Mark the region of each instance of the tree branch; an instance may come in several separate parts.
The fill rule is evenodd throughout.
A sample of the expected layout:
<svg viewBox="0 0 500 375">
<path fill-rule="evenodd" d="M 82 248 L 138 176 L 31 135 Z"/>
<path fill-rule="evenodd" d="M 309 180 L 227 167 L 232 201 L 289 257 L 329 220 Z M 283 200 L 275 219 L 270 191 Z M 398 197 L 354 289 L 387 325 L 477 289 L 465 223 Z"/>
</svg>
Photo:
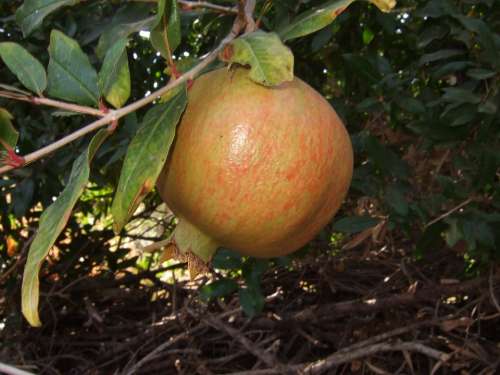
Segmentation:
<svg viewBox="0 0 500 375">
<path fill-rule="evenodd" d="M 234 23 L 231 31 L 221 42 L 218 47 L 211 52 L 196 66 L 173 81 L 169 82 L 167 85 L 148 96 L 117 110 L 111 110 L 100 119 L 91 123 L 61 139 L 34 152 L 24 156 L 26 165 L 46 156 L 79 138 L 111 123 L 115 123 L 121 118 L 152 102 L 174 88 L 188 81 L 193 79 L 205 68 L 216 59 L 220 51 L 240 33 L 244 26 L 242 21 L 239 16 Z M 4 166 L 0 168 L 0 175 L 1 175 L 16 168 L 9 166 Z"/>
<path fill-rule="evenodd" d="M 258 28 L 253 18 L 253 14 L 255 9 L 256 4 L 256 0 L 246 0 L 244 3 L 243 11 L 246 24 L 245 31 L 245 33 L 249 33 L 254 31 Z"/>
<path fill-rule="evenodd" d="M 106 115 L 103 111 L 94 108 L 65 102 L 42 97 L 37 97 L 19 94 L 14 92 L 6 91 L 0 91 L 0 97 L 16 100 L 28 102 L 37 105 L 43 105 L 57 108 L 77 113 L 86 114 L 98 117 L 102 117 Z"/>
</svg>

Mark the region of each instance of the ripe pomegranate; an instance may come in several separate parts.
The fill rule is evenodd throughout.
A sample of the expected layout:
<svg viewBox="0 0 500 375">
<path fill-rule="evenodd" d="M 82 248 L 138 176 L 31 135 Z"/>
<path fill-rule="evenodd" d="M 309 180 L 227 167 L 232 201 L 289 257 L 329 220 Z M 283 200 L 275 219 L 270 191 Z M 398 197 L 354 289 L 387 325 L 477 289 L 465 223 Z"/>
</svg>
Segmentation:
<svg viewBox="0 0 500 375">
<path fill-rule="evenodd" d="M 189 262 L 199 258 L 207 263 L 220 245 L 247 255 L 265 258 L 288 254 L 298 249 L 312 239 L 337 211 L 346 194 L 352 177 L 353 155 L 349 136 L 340 119 L 327 101 L 316 91 L 298 78 L 276 87 L 265 87 L 251 81 L 245 68 L 240 67 L 232 70 L 220 69 L 201 76 L 190 89 L 188 106 L 179 126 L 174 145 L 157 183 L 159 194 L 180 220 L 172 238 L 178 255 L 185 255 Z"/>
</svg>

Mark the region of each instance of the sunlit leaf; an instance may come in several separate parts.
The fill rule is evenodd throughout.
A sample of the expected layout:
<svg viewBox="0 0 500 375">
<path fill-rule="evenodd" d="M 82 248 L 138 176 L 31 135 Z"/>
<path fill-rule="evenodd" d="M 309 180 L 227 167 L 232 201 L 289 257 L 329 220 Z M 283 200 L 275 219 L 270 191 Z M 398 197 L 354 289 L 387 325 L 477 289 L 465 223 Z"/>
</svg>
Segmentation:
<svg viewBox="0 0 500 375">
<path fill-rule="evenodd" d="M 64 6 L 71 6 L 79 3 L 82 0 L 25 0 L 23 4 L 16 12 L 16 21 L 20 26 L 25 37 L 29 35 L 33 30 L 40 26 L 45 17 L 56 10 Z"/>
<path fill-rule="evenodd" d="M 86 151 L 75 160 L 67 185 L 55 202 L 50 205 L 41 215 L 37 233 L 30 247 L 24 271 L 22 289 L 22 310 L 23 314 L 29 323 L 33 326 L 40 326 L 41 322 L 39 318 L 38 310 L 39 298 L 39 274 L 40 268 L 46 256 L 53 245 L 64 228 L 71 214 L 73 208 L 88 182 L 90 170 L 90 163 L 100 145 L 101 145 L 109 134 L 108 130 L 100 130 L 91 141 Z"/>
<path fill-rule="evenodd" d="M 68 37 L 59 31 L 53 30 L 50 37 L 50 44 L 49 49 L 50 59 L 48 67 L 48 92 L 51 96 L 76 103 L 87 105 L 97 105 L 99 101 L 99 94 L 97 74 L 90 62 L 88 57 L 81 49 L 76 41 Z"/>
<path fill-rule="evenodd" d="M 47 78 L 45 70 L 41 63 L 35 58 L 25 49 L 16 43 L 8 42 L 0 43 L 0 56 L 11 71 L 16 75 L 19 80 L 25 87 L 39 95 L 44 91 L 47 85 Z"/>
<path fill-rule="evenodd" d="M 155 105 L 145 116 L 141 126 L 132 140 L 128 148 L 117 189 L 112 206 L 112 212 L 114 220 L 113 227 L 116 233 L 120 232 L 145 196 L 152 190 L 166 160 L 175 134 L 176 126 L 185 108 L 187 101 L 186 91 L 182 91 L 166 103 Z"/>
<path fill-rule="evenodd" d="M 127 43 L 127 39 L 121 39 L 107 52 L 99 75 L 99 85 L 102 93 L 106 100 L 116 108 L 123 106 L 130 96 L 131 92 L 131 83 L 128 59 L 126 49 Z"/>
<path fill-rule="evenodd" d="M 332 22 L 351 4 L 356 0 L 334 0 L 312 9 L 300 15 L 294 20 L 280 29 L 278 33 L 283 40 L 286 41 L 313 33 L 323 28 Z M 382 11 L 387 12 L 394 8 L 396 4 L 396 0 L 368 0 L 375 5 Z"/>
<path fill-rule="evenodd" d="M 268 33 L 261 31 L 257 31 L 236 39 L 224 49 L 220 56 L 223 61 L 231 63 L 236 63 L 244 65 L 250 65 L 251 69 L 249 75 L 252 80 L 263 85 L 270 86 L 278 85 L 284 82 L 293 80 L 294 58 L 290 49 L 284 45 L 275 33 Z"/>
</svg>

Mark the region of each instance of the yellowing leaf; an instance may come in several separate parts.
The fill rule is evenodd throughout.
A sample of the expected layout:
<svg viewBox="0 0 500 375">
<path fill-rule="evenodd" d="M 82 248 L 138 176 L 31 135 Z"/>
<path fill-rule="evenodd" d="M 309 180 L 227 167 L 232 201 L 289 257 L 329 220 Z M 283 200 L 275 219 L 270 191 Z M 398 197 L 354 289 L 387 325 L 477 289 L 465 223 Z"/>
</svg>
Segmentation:
<svg viewBox="0 0 500 375">
<path fill-rule="evenodd" d="M 123 106 L 130 96 L 131 92 L 131 83 L 128 59 L 126 51 L 127 39 L 125 38 L 120 40 L 106 53 L 101 70 L 99 74 L 99 85 L 102 93 L 106 100 L 116 108 L 119 108 Z"/>
<path fill-rule="evenodd" d="M 250 66 L 250 79 L 265 86 L 275 86 L 287 81 L 292 81 L 294 77 L 293 71 L 294 67 L 294 58 L 290 49 L 283 44 L 277 34 L 260 31 L 256 31 L 236 39 L 226 47 L 220 55 L 221 60 L 231 63 L 236 63 Z"/>
<path fill-rule="evenodd" d="M 90 171 L 90 163 L 97 150 L 110 133 L 104 128 L 95 135 L 89 145 L 88 149 L 74 161 L 68 183 L 56 201 L 49 206 L 43 213 L 40 218 L 38 231 L 30 247 L 24 271 L 22 287 L 22 313 L 29 323 L 33 326 L 41 326 L 38 312 L 39 294 L 39 274 L 40 268 L 46 256 L 51 248 L 66 225 L 72 210 L 88 182 Z"/>
</svg>

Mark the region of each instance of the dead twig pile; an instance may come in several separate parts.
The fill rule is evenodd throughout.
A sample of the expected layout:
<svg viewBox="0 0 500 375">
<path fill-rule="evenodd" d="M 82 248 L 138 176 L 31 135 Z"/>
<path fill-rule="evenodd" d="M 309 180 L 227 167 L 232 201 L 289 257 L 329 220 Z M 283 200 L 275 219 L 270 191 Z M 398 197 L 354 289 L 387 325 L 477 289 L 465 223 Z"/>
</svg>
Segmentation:
<svg viewBox="0 0 500 375">
<path fill-rule="evenodd" d="M 3 298 L 3 316 L 4 323 L 0 360 L 38 374 L 306 374 L 492 374 L 500 372 L 500 291 L 497 287 L 500 281 L 500 273 L 492 271 L 488 276 L 458 282 L 464 266 L 456 255 L 441 252 L 417 262 L 401 253 L 362 253 L 352 250 L 345 256 L 312 255 L 297 261 L 293 269 L 275 268 L 266 273 L 262 286 L 268 299 L 263 313 L 251 319 L 242 314 L 237 295 L 207 304 L 201 302 L 191 282 L 163 283 L 155 277 L 156 271 L 122 275 L 104 274 L 83 278 L 68 285 L 49 288 L 46 282 L 42 319 L 44 324 L 41 329 L 30 329 L 22 320 L 14 300 Z"/>
</svg>

